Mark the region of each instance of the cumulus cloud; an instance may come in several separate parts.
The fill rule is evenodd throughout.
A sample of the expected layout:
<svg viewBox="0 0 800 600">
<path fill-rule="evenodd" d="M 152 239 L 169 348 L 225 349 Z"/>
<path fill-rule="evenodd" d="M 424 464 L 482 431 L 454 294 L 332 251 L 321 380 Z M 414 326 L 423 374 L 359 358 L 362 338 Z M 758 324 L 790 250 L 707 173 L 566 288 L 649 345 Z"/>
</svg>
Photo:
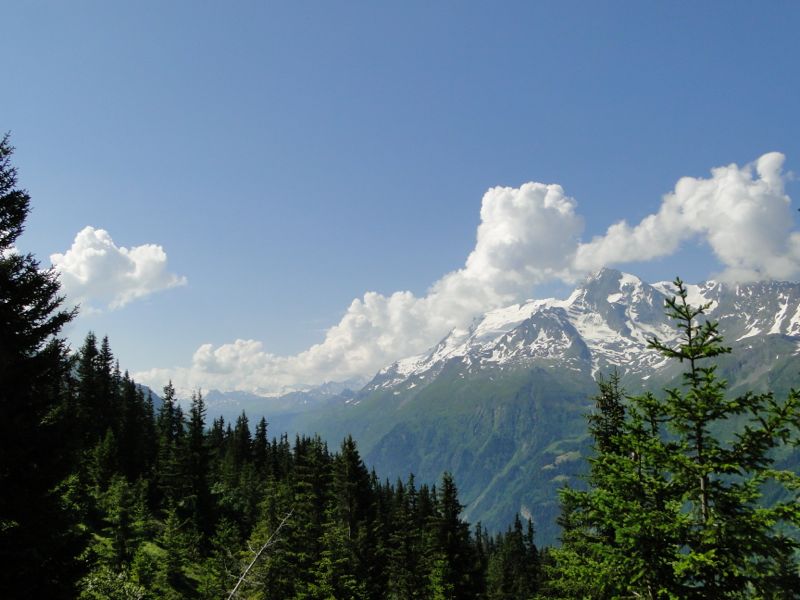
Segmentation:
<svg viewBox="0 0 800 600">
<path fill-rule="evenodd" d="M 217 347 L 202 345 L 195 353 L 189 368 L 158 369 L 136 374 L 138 381 L 161 386 L 170 378 L 182 389 L 197 387 L 269 392 L 292 386 L 371 375 L 396 359 L 425 351 L 455 327 L 464 326 L 477 314 L 530 297 L 536 285 L 552 281 L 573 282 L 586 273 L 604 266 L 644 261 L 673 254 L 689 239 L 704 239 L 725 267 L 721 278 L 740 281 L 769 278 L 785 279 L 800 276 L 800 233 L 793 231 L 793 213 L 784 190 L 783 155 L 770 152 L 744 168 L 733 165 L 713 169 L 709 179 L 682 177 L 673 191 L 665 195 L 659 211 L 632 226 L 620 220 L 604 234 L 582 244 L 583 220 L 577 212 L 577 205 L 558 184 L 526 183 L 518 188 L 500 187 L 489 189 L 483 197 L 476 243 L 462 268 L 442 276 L 421 298 L 405 290 L 386 296 L 371 291 L 352 301 L 339 323 L 328 329 L 323 341 L 294 356 L 278 356 L 265 352 L 260 341 L 240 340 Z"/>
<path fill-rule="evenodd" d="M 136 374 L 137 380 L 160 387 L 171 377 L 178 388 L 194 387 L 253 390 L 267 392 L 299 384 L 338 380 L 371 374 L 400 357 L 422 352 L 445 335 L 454 327 L 462 325 L 481 312 L 513 302 L 530 294 L 535 284 L 568 275 L 583 223 L 575 211 L 576 201 L 566 196 L 561 186 L 528 182 L 519 188 L 498 187 L 488 190 L 483 198 L 476 245 L 462 268 L 447 274 L 431 286 L 426 295 L 419 297 L 405 290 L 387 296 L 370 291 L 351 302 L 340 322 L 328 330 L 323 341 L 294 356 L 281 357 L 266 353 L 260 343 L 252 340 L 240 340 L 217 347 L 203 345 L 195 353 L 190 368 L 158 369 Z"/>
<path fill-rule="evenodd" d="M 107 231 L 88 226 L 77 234 L 71 247 L 64 253 L 51 254 L 50 259 L 60 278 L 62 288 L 71 302 L 79 303 L 89 311 L 101 308 L 117 309 L 134 300 L 165 289 L 185 284 L 187 279 L 167 272 L 167 255 L 160 245 L 146 244 L 129 248 L 117 246 Z"/>
<path fill-rule="evenodd" d="M 660 210 L 633 227 L 622 221 L 610 226 L 606 234 L 578 247 L 574 267 L 579 271 L 590 271 L 603 266 L 651 259 L 671 255 L 687 240 L 699 238 L 705 241 L 726 269 L 716 276 L 722 280 L 743 282 L 766 279 L 792 279 L 800 275 L 800 235 L 793 230 L 793 210 L 784 189 L 783 154 L 775 152 L 763 155 L 755 162 L 740 168 L 734 164 L 713 169 L 709 179 L 686 177 L 680 179 L 672 192 L 664 196 Z"/>
</svg>

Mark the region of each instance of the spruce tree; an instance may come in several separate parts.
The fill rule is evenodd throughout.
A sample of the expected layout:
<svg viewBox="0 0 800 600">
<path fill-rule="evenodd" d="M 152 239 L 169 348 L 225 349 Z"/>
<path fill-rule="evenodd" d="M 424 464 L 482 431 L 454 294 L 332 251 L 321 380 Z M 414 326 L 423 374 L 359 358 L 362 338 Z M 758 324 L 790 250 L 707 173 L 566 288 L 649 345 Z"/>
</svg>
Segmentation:
<svg viewBox="0 0 800 600">
<path fill-rule="evenodd" d="M 355 579 L 363 584 L 364 592 L 360 597 L 373 597 L 376 587 L 385 587 L 378 584 L 379 577 L 376 568 L 380 561 L 374 533 L 375 520 L 374 516 L 375 502 L 370 481 L 370 476 L 361 458 L 354 440 L 349 436 L 343 441 L 339 454 L 334 457 L 331 487 L 331 509 L 328 517 L 335 522 L 327 524 L 330 532 L 329 539 L 336 542 L 333 559 L 350 571 L 338 573 L 338 577 Z"/>
<path fill-rule="evenodd" d="M 30 209 L 29 193 L 17 187 L 17 173 L 11 162 L 12 148 L 7 134 L 0 142 L 0 445 L 0 598 L 56 598 L 73 596 L 73 582 L 76 576 L 74 558 L 77 540 L 71 517 L 63 508 L 58 488 L 70 466 L 60 406 L 67 404 L 64 377 L 67 348 L 57 336 L 75 313 L 62 307 L 64 301 L 54 270 L 42 270 L 33 255 L 19 252 L 15 246 Z"/>
<path fill-rule="evenodd" d="M 434 489 L 435 507 L 435 514 L 430 520 L 433 537 L 433 546 L 430 581 L 434 597 L 466 599 L 477 598 L 480 590 L 479 581 L 479 574 L 474 571 L 477 562 L 468 524 L 461 519 L 462 506 L 459 501 L 457 488 L 451 473 L 445 473 L 442 478 L 441 490 L 438 494 Z"/>
<path fill-rule="evenodd" d="M 102 423 L 100 418 L 102 413 L 100 406 L 102 400 L 99 367 L 99 352 L 97 346 L 97 339 L 94 333 L 90 331 L 86 336 L 83 344 L 78 352 L 77 375 L 78 380 L 77 417 L 83 445 L 89 447 L 105 436 L 107 424 Z"/>
<path fill-rule="evenodd" d="M 266 479 L 268 475 L 269 464 L 270 460 L 269 454 L 270 448 L 268 437 L 268 425 L 266 418 L 262 417 L 256 427 L 252 447 L 254 465 L 260 477 Z"/>
<path fill-rule="evenodd" d="M 156 425 L 158 437 L 158 449 L 156 461 L 156 475 L 159 498 L 170 504 L 177 504 L 181 499 L 186 488 L 186 479 L 181 462 L 184 451 L 184 425 L 182 412 L 175 396 L 175 389 L 170 381 L 163 389 L 163 403 L 158 413 Z"/>
<path fill-rule="evenodd" d="M 533 597 L 537 590 L 538 578 L 538 552 L 534 543 L 532 521 L 528 521 L 527 529 L 523 529 L 522 522 L 517 514 L 513 525 L 504 533 L 498 536 L 489 559 L 487 574 L 488 600 L 526 600 Z"/>
<path fill-rule="evenodd" d="M 615 378 L 603 384 L 597 400 L 598 411 L 590 420 L 590 429 L 595 441 L 595 456 L 591 459 L 588 491 L 565 489 L 562 493 L 563 548 L 552 553 L 557 565 L 549 586 L 563 596 L 617 597 L 631 594 L 648 598 L 675 598 L 792 597 L 800 582 L 794 554 L 798 547 L 797 528 L 800 523 L 797 492 L 800 482 L 797 473 L 775 469 L 775 455 L 797 441 L 800 424 L 800 394 L 793 390 L 783 402 L 768 393 L 726 397 L 726 383 L 717 377 L 713 359 L 727 352 L 716 323 L 700 320 L 708 306 L 692 307 L 688 302 L 688 291 L 680 279 L 675 280 L 677 295 L 667 301 L 667 314 L 676 321 L 680 339 L 674 346 L 652 338 L 650 347 L 686 366 L 681 386 L 668 389 L 662 398 L 649 393 L 627 399 L 627 408 L 621 412 L 622 398 Z M 776 501 L 764 500 L 765 486 L 771 486 Z M 723 438 L 718 432 L 733 428 L 733 433 Z"/>
<path fill-rule="evenodd" d="M 787 583 L 782 564 L 798 549 L 797 528 L 800 524 L 797 489 L 800 479 L 796 473 L 774 469 L 775 452 L 800 439 L 800 393 L 793 390 L 784 401 L 777 400 L 771 393 L 749 393 L 733 398 L 726 397 L 726 382 L 717 377 L 715 364 L 707 360 L 731 351 L 723 345 L 717 323 L 699 320 L 709 305 L 694 307 L 687 302 L 688 292 L 681 279 L 676 279 L 677 295 L 667 301 L 667 314 L 676 321 L 681 337 L 678 345 L 668 345 L 655 338 L 649 344 L 668 358 L 676 359 L 686 365 L 682 387 L 670 388 L 659 405 L 662 419 L 675 439 L 676 451 L 668 456 L 673 488 L 682 491 L 680 498 L 686 523 L 686 535 L 674 565 L 687 597 L 735 597 L 745 588 L 765 597 L 794 593 L 800 586 L 797 567 Z M 766 484 L 790 487 L 779 501 L 764 506 L 763 493 Z M 730 438 L 722 439 L 716 432 L 721 424 L 734 419 L 743 423 Z M 794 531 L 794 537 L 787 536 L 786 531 Z"/>
<path fill-rule="evenodd" d="M 189 417 L 187 436 L 187 450 L 185 454 L 185 464 L 184 469 L 187 473 L 190 496 L 185 500 L 189 503 L 191 521 L 194 527 L 200 535 L 204 547 L 214 528 L 213 502 L 208 477 L 210 458 L 209 449 L 206 442 L 205 423 L 206 409 L 202 394 L 200 390 L 192 395 Z"/>
</svg>

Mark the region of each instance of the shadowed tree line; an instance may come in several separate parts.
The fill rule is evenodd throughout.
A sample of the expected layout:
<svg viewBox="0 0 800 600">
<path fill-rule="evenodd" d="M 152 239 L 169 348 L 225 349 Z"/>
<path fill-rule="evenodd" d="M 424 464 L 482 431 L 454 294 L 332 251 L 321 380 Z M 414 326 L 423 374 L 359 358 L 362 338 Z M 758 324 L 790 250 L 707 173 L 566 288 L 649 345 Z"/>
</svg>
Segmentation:
<svg viewBox="0 0 800 600">
<path fill-rule="evenodd" d="M 413 477 L 392 484 L 367 470 L 351 437 L 334 453 L 319 437 L 269 438 L 267 421 L 263 418 L 252 428 L 244 412 L 233 424 L 218 418 L 207 425 L 203 395 L 195 394 L 186 413 L 179 407 L 172 385 L 165 386 L 160 407 L 117 367 L 107 343 L 89 334 L 66 373 L 70 378 L 63 401 L 70 403 L 61 418 L 74 459 L 62 493 L 82 545 L 76 561 L 77 588 L 62 592 L 88 598 L 222 598 L 234 589 L 244 568 L 267 541 L 272 540 L 235 592 L 240 598 L 524 598 L 536 588 L 538 557 L 530 522 L 525 529 L 519 519 L 506 534 L 491 536 L 478 527 L 473 533 L 462 519 L 456 484 L 447 473 L 437 486 L 416 485 Z"/>
</svg>

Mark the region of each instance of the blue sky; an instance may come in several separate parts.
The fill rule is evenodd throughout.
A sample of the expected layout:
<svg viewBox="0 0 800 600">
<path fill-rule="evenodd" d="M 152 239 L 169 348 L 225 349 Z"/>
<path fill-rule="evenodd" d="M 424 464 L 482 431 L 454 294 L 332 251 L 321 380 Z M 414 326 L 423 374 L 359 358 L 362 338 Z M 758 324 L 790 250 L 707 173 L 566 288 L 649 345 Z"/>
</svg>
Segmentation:
<svg viewBox="0 0 800 600">
<path fill-rule="evenodd" d="M 563 230 L 586 243 L 623 218 L 633 227 L 662 208 L 662 199 L 684 175 L 712 181 L 711 169 L 735 163 L 741 168 L 769 152 L 783 153 L 781 188 L 769 198 L 797 197 L 800 185 L 785 174 L 800 171 L 800 85 L 798 81 L 800 6 L 795 2 L 378 3 L 27 2 L 4 6 L 1 44 L 6 70 L 0 104 L 0 129 L 11 131 L 21 183 L 32 194 L 33 210 L 21 245 L 49 265 L 51 254 L 66 254 L 84 227 L 96 228 L 85 238 L 96 245 L 102 228 L 117 248 L 160 245 L 141 254 L 158 273 L 125 296 L 114 296 L 114 262 L 97 269 L 80 297 L 86 309 L 69 333 L 77 341 L 90 329 L 108 336 L 122 364 L 155 385 L 172 373 L 186 385 L 236 387 L 242 363 L 264 374 L 243 387 L 263 389 L 367 372 L 395 353 L 419 348 L 466 314 L 509 299 L 566 290 L 574 270 L 538 265 L 523 282 L 502 281 L 495 292 L 473 305 L 414 304 L 448 273 L 462 269 L 475 246 L 484 194 L 495 185 L 519 189 L 526 181 L 560 185 L 583 225 Z M 613 239 L 594 254 L 647 280 L 704 278 L 733 268 L 708 246 L 731 233 L 706 228 L 646 261 L 630 262 L 642 248 L 613 252 Z M 795 260 L 790 248 L 794 214 L 777 207 L 763 229 L 768 235 L 777 218 L 791 227 L 781 258 L 770 255 L 770 265 Z M 352 321 L 330 340 L 325 333 L 349 315 L 367 322 L 371 342 L 358 339 Z M 371 290 L 380 306 L 365 312 L 350 305 Z M 789 268 L 744 266 L 764 277 L 794 272 Z M 372 352 L 339 366 L 336 353 L 355 353 Z M 324 358 L 303 355 L 308 346 L 322 343 Z M 528 214 L 517 222 L 537 227 L 541 214 Z M 523 202 L 545 202 L 530 189 Z M 523 250 L 546 254 L 549 250 L 523 243 Z M 496 203 L 520 208 L 513 195 Z M 407 330 L 426 333 L 404 342 Z M 413 297 L 390 296 L 406 289 Z"/>
</svg>

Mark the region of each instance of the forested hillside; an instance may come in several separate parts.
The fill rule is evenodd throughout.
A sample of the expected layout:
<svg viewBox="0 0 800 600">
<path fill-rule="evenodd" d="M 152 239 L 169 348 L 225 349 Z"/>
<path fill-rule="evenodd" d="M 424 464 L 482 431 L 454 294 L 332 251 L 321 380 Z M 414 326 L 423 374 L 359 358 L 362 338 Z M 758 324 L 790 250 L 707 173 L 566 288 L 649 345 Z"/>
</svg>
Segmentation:
<svg viewBox="0 0 800 600">
<path fill-rule="evenodd" d="M 518 519 L 505 535 L 489 536 L 478 527 L 473 533 L 459 517 L 461 509 L 455 482 L 446 474 L 439 487 L 416 486 L 413 477 L 392 484 L 367 471 L 352 438 L 346 438 L 338 452 L 331 452 L 319 438 L 269 438 L 265 419 L 255 425 L 254 434 L 244 412 L 234 424 L 217 419 L 207 427 L 203 397 L 195 394 L 188 414 L 184 415 L 170 386 L 165 387 L 160 408 L 154 413 L 153 403 L 115 364 L 106 338 L 99 347 L 91 333 L 66 372 L 63 422 L 72 456 L 72 470 L 60 487 L 61 500 L 72 521 L 73 538 L 82 546 L 74 573 L 83 574 L 74 593 L 86 598 L 221 598 L 231 593 L 251 560 L 257 559 L 236 591 L 239 597 L 288 598 L 432 598 L 442 594 L 460 598 L 482 598 L 490 590 L 511 586 L 532 593 L 537 580 L 538 557 L 530 523 L 525 527 Z"/>
<path fill-rule="evenodd" d="M 29 195 L 16 186 L 16 172 L 9 161 L 12 151 L 6 136 L 0 144 L 0 433 L 3 448 L 0 457 L 0 598 L 21 598 L 417 598 L 530 596 L 537 585 L 538 559 L 531 525 L 516 520 L 503 535 L 491 536 L 462 522 L 456 484 L 446 473 L 438 487 L 415 486 L 413 477 L 391 484 L 368 472 L 351 437 L 344 440 L 339 452 L 331 452 L 319 438 L 270 438 L 264 418 L 252 430 L 244 412 L 235 423 L 206 423 L 204 401 L 198 391 L 187 414 L 177 405 L 171 384 L 164 389 L 159 408 L 115 361 L 107 337 L 99 343 L 91 332 L 77 353 L 71 354 L 58 333 L 76 314 L 64 309 L 55 272 L 41 269 L 34 257 L 15 250 L 29 210 Z"/>
</svg>

